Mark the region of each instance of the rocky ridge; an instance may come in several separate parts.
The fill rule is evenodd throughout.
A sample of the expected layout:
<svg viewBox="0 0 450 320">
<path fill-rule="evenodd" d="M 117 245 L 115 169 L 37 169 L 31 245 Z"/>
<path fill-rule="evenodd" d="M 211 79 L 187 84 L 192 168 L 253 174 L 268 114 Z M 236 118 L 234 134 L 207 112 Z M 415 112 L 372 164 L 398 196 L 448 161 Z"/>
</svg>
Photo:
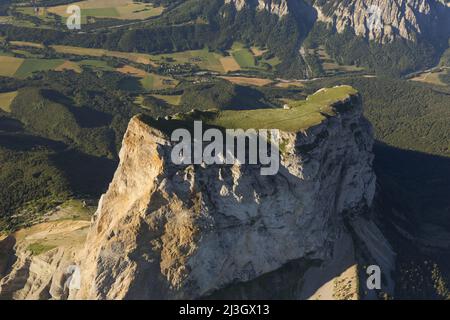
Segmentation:
<svg viewBox="0 0 450 320">
<path fill-rule="evenodd" d="M 289 14 L 288 0 L 258 0 L 254 1 L 242 0 L 225 0 L 225 4 L 230 4 L 234 6 L 239 11 L 247 7 L 255 7 L 259 11 L 266 11 L 270 13 L 278 15 L 279 17 L 283 17 Z"/>
<path fill-rule="evenodd" d="M 316 12 L 316 20 L 330 25 L 340 33 L 349 28 L 357 35 L 382 43 L 389 43 L 396 39 L 404 39 L 415 42 L 421 35 L 430 39 L 438 37 L 448 38 L 450 34 L 450 5 L 442 0 L 402 0 L 398 1 L 388 0 L 361 0 L 343 1 L 339 0 L 323 1 L 319 0 L 311 2 Z M 305 11 L 305 6 L 299 6 L 300 0 L 225 0 L 225 4 L 232 4 L 238 12 L 246 8 L 253 8 L 258 11 L 265 11 L 277 15 L 281 18 L 293 13 L 299 17 L 310 16 L 309 12 Z M 295 12 L 299 10 L 306 12 Z"/>
<path fill-rule="evenodd" d="M 446 5 L 441 1 L 435 0 L 402 0 L 398 1 L 384 0 L 355 0 L 350 2 L 338 1 L 321 1 L 316 2 L 314 6 L 318 13 L 318 20 L 324 22 L 331 24 L 338 32 L 342 32 L 347 28 L 351 28 L 357 35 L 365 37 L 369 39 L 384 43 L 390 42 L 397 38 L 401 38 L 412 41 L 416 41 L 418 37 L 423 36 L 430 38 L 438 36 L 449 36 L 449 29 L 450 11 Z"/>
<path fill-rule="evenodd" d="M 227 298 L 353 299 L 360 298 L 358 264 L 376 262 L 388 274 L 393 267 L 395 256 L 386 240 L 370 218 L 370 211 L 375 191 L 375 177 L 372 167 L 373 156 L 372 152 L 373 138 L 371 126 L 363 116 L 360 95 L 353 94 L 337 97 L 330 103 L 337 114 L 325 117 L 321 123 L 297 132 L 281 131 L 281 162 L 279 174 L 272 176 L 261 176 L 259 165 L 174 165 L 170 158 L 173 143 L 156 121 L 139 116 L 133 118 L 124 137 L 119 166 L 106 194 L 101 199 L 88 232 L 81 223 L 78 228 L 69 227 L 72 240 L 33 257 L 27 249 L 28 244 L 13 238 L 46 241 L 51 234 L 58 235 L 70 226 L 36 226 L 37 232 L 24 231 L 26 237 L 18 235 L 4 239 L 0 243 L 11 255 L 0 258 L 0 298 L 57 299 L 166 299 Z M 80 287 L 69 285 L 71 266 L 81 274 Z M 364 245 L 364 262 L 358 251 Z"/>
<path fill-rule="evenodd" d="M 83 299 L 195 299 L 213 294 L 230 285 L 249 282 L 278 269 L 294 260 L 324 261 L 333 255 L 333 245 L 345 228 L 343 222 L 345 215 L 362 213 L 371 206 L 375 190 L 375 178 L 372 168 L 373 156 L 371 152 L 373 140 L 370 124 L 362 117 L 361 100 L 357 94 L 337 102 L 335 106 L 347 106 L 349 110 L 338 114 L 303 132 L 281 132 L 284 145 L 280 172 L 274 176 L 261 176 L 258 165 L 209 166 L 195 165 L 178 166 L 171 163 L 170 156 L 173 145 L 168 136 L 141 117 L 133 118 L 125 135 L 118 168 L 108 191 L 101 199 L 81 264 L 84 284 L 76 296 Z"/>
</svg>

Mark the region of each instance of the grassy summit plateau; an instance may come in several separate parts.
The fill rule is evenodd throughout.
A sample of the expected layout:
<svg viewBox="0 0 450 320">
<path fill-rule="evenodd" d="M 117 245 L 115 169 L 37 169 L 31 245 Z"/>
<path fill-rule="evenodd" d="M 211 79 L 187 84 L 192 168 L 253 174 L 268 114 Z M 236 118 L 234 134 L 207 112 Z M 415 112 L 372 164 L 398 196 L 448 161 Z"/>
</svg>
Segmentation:
<svg viewBox="0 0 450 320">
<path fill-rule="evenodd" d="M 343 111 L 353 106 L 351 99 L 357 97 L 358 93 L 352 86 L 338 86 L 331 88 L 324 88 L 309 96 L 305 100 L 299 101 L 293 100 L 287 101 L 288 109 L 279 108 L 267 109 L 241 110 L 231 110 L 195 111 L 185 114 L 178 114 L 167 120 L 160 119 L 156 120 L 141 116 L 141 119 L 150 125 L 166 133 L 178 128 L 189 128 L 194 120 L 201 120 L 205 126 L 233 129 L 277 129 L 287 132 L 294 132 L 303 131 L 311 127 L 319 124 L 328 117 L 334 116 L 338 113 L 337 106 L 339 106 L 339 111 Z"/>
</svg>

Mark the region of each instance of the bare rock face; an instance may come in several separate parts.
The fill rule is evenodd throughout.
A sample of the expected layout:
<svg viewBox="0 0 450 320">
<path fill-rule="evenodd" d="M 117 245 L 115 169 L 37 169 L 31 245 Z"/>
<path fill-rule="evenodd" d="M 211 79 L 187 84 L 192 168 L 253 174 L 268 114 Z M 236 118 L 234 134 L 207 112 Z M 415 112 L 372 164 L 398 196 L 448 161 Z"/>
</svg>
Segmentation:
<svg viewBox="0 0 450 320">
<path fill-rule="evenodd" d="M 423 35 L 429 38 L 436 36 L 449 37 L 450 19 L 450 10 L 441 0 L 401 0 L 397 1 L 389 0 L 353 0 L 351 1 L 316 1 L 314 6 L 318 13 L 318 20 L 333 25 L 338 32 L 342 32 L 347 28 L 352 29 L 356 34 L 381 43 L 385 43 L 390 42 L 397 38 L 402 38 L 412 41 L 416 41 L 419 36 Z"/>
<path fill-rule="evenodd" d="M 79 286 L 71 282 L 77 269 L 75 264 L 77 255 L 83 248 L 87 232 L 90 225 L 89 221 L 72 221 L 66 220 L 44 222 L 19 231 L 0 241 L 0 300 L 6 299 L 29 300 L 45 300 L 50 299 L 63 300 L 69 298 L 78 291 Z M 46 243 L 53 243 L 41 252 L 33 253 L 30 249 L 30 245 L 37 244 L 41 246 Z"/>
<path fill-rule="evenodd" d="M 315 16 L 317 20 L 331 25 L 340 33 L 349 28 L 357 35 L 382 43 L 388 43 L 400 38 L 415 42 L 422 35 L 429 39 L 438 37 L 445 39 L 450 36 L 450 5 L 443 0 L 352 0 L 348 1 L 338 0 L 317 0 L 310 2 L 316 12 Z M 225 4 L 231 4 L 239 11 L 248 8 L 258 11 L 265 11 L 282 17 L 292 14 L 305 18 L 308 14 L 303 0 L 225 0 Z"/>
<path fill-rule="evenodd" d="M 231 4 L 235 6 L 236 10 L 240 11 L 245 8 L 254 6 L 258 11 L 266 11 L 270 13 L 275 14 L 281 17 L 288 15 L 289 13 L 288 1 L 286 0 L 245 0 L 225 0 L 225 4 Z"/>
<path fill-rule="evenodd" d="M 344 214 L 357 215 L 371 205 L 375 190 L 375 178 L 372 168 L 372 149 L 373 139 L 371 126 L 363 117 L 360 97 L 354 94 L 349 99 L 335 103 L 336 110 L 344 110 L 303 132 L 281 132 L 282 148 L 280 171 L 276 176 L 261 176 L 259 165 L 186 165 L 180 166 L 172 164 L 170 156 L 173 145 L 168 136 L 138 116 L 132 119 L 123 141 L 119 166 L 106 194 L 102 197 L 85 248 L 79 259 L 82 280 L 80 289 L 74 297 L 80 299 L 191 299 L 205 297 L 233 284 L 249 282 L 265 274 L 278 270 L 290 262 L 300 259 L 324 261 L 333 254 L 333 244 L 342 232 Z"/>
</svg>

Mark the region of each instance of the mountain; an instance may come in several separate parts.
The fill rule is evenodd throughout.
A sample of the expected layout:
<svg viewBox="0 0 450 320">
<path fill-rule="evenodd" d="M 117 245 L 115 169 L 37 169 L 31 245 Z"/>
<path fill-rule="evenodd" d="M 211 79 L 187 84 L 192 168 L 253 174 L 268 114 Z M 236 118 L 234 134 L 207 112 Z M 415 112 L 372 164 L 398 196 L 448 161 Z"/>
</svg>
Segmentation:
<svg viewBox="0 0 450 320">
<path fill-rule="evenodd" d="M 103 1 L 88 1 L 93 6 L 80 32 L 67 30 L 58 7 L 76 0 L 36 0 L 49 6 L 39 15 L 23 0 L 9 0 L 0 6 L 0 209 L 0 299 L 246 299 L 448 299 L 450 278 L 450 170 L 448 134 L 450 68 L 448 1 L 356 0 L 149 0 L 153 5 L 125 0 L 114 1 L 114 10 L 105 10 Z M 169 139 L 175 128 L 192 129 L 193 120 L 202 120 L 206 128 L 276 128 L 280 130 L 279 157 L 280 170 L 273 176 L 260 175 L 264 166 L 239 163 L 232 165 L 211 164 L 175 165 L 170 157 L 177 146 Z M 367 284 L 369 266 L 380 267 L 382 289 L 372 290 Z"/>
<path fill-rule="evenodd" d="M 281 131 L 281 169 L 275 176 L 260 176 L 260 165 L 237 164 L 230 166 L 174 165 L 170 158 L 172 147 L 168 122 L 177 120 L 157 120 L 142 116 L 133 117 L 124 138 L 118 168 L 106 194 L 101 199 L 86 241 L 85 249 L 50 251 L 47 256 L 31 257 L 21 252 L 14 254 L 21 257 L 0 284 L 0 296 L 33 297 L 37 295 L 58 298 L 129 299 L 189 299 L 226 296 L 238 286 L 241 293 L 250 298 L 284 296 L 294 281 L 298 285 L 288 298 L 299 298 L 311 295 L 329 280 L 329 272 L 338 279 L 341 272 L 351 277 L 352 285 L 329 287 L 330 294 L 355 298 L 359 297 L 357 265 L 359 246 L 369 248 L 365 263 L 375 262 L 387 270 L 393 269 L 394 255 L 388 243 L 369 216 L 375 190 L 375 177 L 372 167 L 373 130 L 362 114 L 361 97 L 350 87 L 336 87 L 321 90 L 308 98 L 317 102 L 324 99 L 322 110 L 328 105 L 332 114 L 297 131 Z M 82 279 L 81 289 L 68 292 L 48 291 L 64 281 L 63 271 L 70 265 L 79 265 Z M 47 261 L 50 269 L 57 268 L 53 274 L 45 273 L 42 260 Z M 272 290 L 260 292 L 254 288 L 271 285 Z M 30 284 L 22 287 L 16 283 L 25 282 Z M 3 245 L 7 246 L 12 240 L 6 239 Z M 278 109 L 280 115 L 289 111 Z M 287 277 L 293 277 L 288 281 L 280 281 Z"/>
<path fill-rule="evenodd" d="M 236 0 L 225 0 L 225 4 L 230 4 L 234 6 L 238 11 L 240 11 L 245 8 L 250 8 L 254 7 L 259 11 L 265 11 L 270 13 L 275 14 L 281 18 L 289 14 L 290 10 L 287 0 L 260 0 L 256 1 Z"/>
<path fill-rule="evenodd" d="M 449 37 L 450 33 L 450 10 L 444 0 L 404 0 L 398 1 L 386 0 L 318 0 L 310 2 L 316 11 L 317 20 L 329 24 L 341 34 L 349 27 L 356 35 L 382 43 L 390 42 L 397 38 L 401 38 L 411 41 L 415 41 L 419 38 Z M 300 1 L 296 0 L 225 0 L 225 4 L 231 4 L 239 11 L 249 9 L 274 14 L 281 18 L 289 15 L 303 15 L 307 12 L 301 12 Z"/>
<path fill-rule="evenodd" d="M 401 1 L 387 0 L 352 0 L 312 1 L 282 0 L 278 1 L 226 0 L 224 4 L 233 6 L 239 15 L 245 15 L 244 12 L 253 12 L 255 16 L 254 24 L 258 25 L 258 21 L 267 13 L 277 16 L 278 20 L 276 27 L 282 30 L 290 19 L 294 21 L 289 28 L 290 32 L 281 37 L 287 47 L 267 37 L 264 44 L 280 55 L 279 45 L 283 47 L 281 53 L 283 58 L 293 63 L 296 73 L 282 64 L 278 69 L 285 74 L 300 77 L 315 77 L 323 74 L 317 55 L 307 53 L 319 46 L 324 46 L 331 57 L 341 64 L 362 66 L 382 74 L 398 76 L 420 69 L 425 69 L 435 65 L 447 46 L 450 35 L 450 7 L 440 0 Z M 242 33 L 246 34 L 245 30 L 241 29 Z"/>
<path fill-rule="evenodd" d="M 399 38 L 405 39 L 411 41 L 417 41 L 425 38 L 429 40 L 436 41 L 440 38 L 444 40 L 450 36 L 450 10 L 441 0 L 423 0 L 415 1 L 405 0 L 397 1 L 375 0 L 335 1 L 319 1 L 315 2 L 314 6 L 317 10 L 318 14 L 318 20 L 330 24 L 340 33 L 344 32 L 346 28 L 350 28 L 355 34 L 380 43 L 387 43 Z"/>
</svg>

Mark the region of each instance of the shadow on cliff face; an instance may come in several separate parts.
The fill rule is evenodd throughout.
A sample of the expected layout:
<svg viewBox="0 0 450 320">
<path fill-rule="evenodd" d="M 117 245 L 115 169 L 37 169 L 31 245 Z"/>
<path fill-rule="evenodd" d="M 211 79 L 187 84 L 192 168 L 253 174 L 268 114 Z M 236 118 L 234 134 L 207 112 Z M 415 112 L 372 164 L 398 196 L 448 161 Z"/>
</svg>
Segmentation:
<svg viewBox="0 0 450 320">
<path fill-rule="evenodd" d="M 450 297 L 450 174 L 450 158 L 394 148 L 378 142 L 374 147 L 375 155 L 375 168 L 378 179 L 378 190 L 375 203 L 375 207 L 383 232 L 397 253 L 397 264 L 395 276 L 396 287 L 395 298 L 400 299 L 437 299 Z"/>
<path fill-rule="evenodd" d="M 14 247 L 16 243 L 15 237 L 9 236 L 4 239 L 0 241 L 0 280 L 2 279 L 4 275 L 8 274 L 8 272 L 13 264 L 14 264 L 16 260 L 16 256 L 14 254 Z"/>
<path fill-rule="evenodd" d="M 445 233 L 450 236 L 450 197 L 450 159 L 418 152 L 399 149 L 377 142 L 373 150 L 376 156 L 374 165 L 378 179 L 377 194 L 374 206 L 379 225 L 397 254 L 396 270 L 393 276 L 396 287 L 394 297 L 398 299 L 424 298 L 428 299 L 449 297 L 450 269 L 450 249 L 445 249 Z M 298 299 L 305 298 L 316 291 L 352 266 L 349 259 L 347 264 L 336 265 L 331 273 L 318 261 L 307 261 L 300 259 L 289 263 L 277 270 L 259 277 L 249 282 L 233 284 L 210 295 L 205 299 Z M 321 270 L 315 275 L 320 277 L 304 288 L 312 269 Z M 430 228 L 429 225 L 437 225 L 444 234 L 441 238 L 436 236 L 436 229 Z M 360 274 L 360 289 L 364 286 L 364 274 Z M 356 251 L 364 250 L 364 246 L 359 246 L 356 240 Z M 364 253 L 356 254 L 360 264 L 359 256 Z M 444 243 L 435 243 L 441 239 Z M 428 230 L 434 231 L 431 235 Z M 345 255 L 342 251 L 339 255 Z"/>
<path fill-rule="evenodd" d="M 301 291 L 303 283 L 303 276 L 310 267 L 320 265 L 320 261 L 308 261 L 304 259 L 299 259 L 294 261 L 289 262 L 279 269 L 261 276 L 251 281 L 244 283 L 236 283 L 219 290 L 204 298 L 206 300 L 227 300 L 231 299 L 246 300 L 258 299 L 259 300 L 276 300 L 274 299 L 291 300 L 296 299 Z"/>
</svg>

